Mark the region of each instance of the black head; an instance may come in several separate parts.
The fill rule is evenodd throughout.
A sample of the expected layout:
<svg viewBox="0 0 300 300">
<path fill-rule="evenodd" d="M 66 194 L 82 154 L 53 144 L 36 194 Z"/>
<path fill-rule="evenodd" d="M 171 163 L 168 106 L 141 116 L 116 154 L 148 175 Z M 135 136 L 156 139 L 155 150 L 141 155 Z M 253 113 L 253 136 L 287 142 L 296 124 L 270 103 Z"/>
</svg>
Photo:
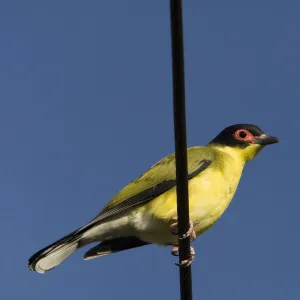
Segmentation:
<svg viewBox="0 0 300 300">
<path fill-rule="evenodd" d="M 279 140 L 275 137 L 264 134 L 264 133 L 258 126 L 250 124 L 236 124 L 226 128 L 213 139 L 209 144 L 217 144 L 225 146 L 230 146 L 234 147 L 245 148 L 251 145 L 259 145 L 263 146 L 279 142 Z"/>
</svg>

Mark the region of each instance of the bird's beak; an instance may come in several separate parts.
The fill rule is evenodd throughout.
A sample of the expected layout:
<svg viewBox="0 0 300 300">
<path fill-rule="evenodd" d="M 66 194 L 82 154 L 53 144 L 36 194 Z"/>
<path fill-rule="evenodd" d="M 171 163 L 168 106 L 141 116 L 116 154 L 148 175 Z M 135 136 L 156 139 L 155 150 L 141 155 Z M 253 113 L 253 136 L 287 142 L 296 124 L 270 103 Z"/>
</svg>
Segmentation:
<svg viewBox="0 0 300 300">
<path fill-rule="evenodd" d="M 268 145 L 276 143 L 280 142 L 279 141 L 279 139 L 273 136 L 265 135 L 267 134 L 263 134 L 255 138 L 254 143 L 257 144 L 265 146 Z"/>
</svg>

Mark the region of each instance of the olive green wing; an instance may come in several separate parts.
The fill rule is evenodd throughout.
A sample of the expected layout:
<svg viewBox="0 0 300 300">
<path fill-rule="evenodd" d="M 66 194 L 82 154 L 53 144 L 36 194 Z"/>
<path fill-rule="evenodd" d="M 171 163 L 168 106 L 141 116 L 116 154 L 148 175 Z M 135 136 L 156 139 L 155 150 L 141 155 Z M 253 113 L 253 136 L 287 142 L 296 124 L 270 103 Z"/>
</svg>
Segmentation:
<svg viewBox="0 0 300 300">
<path fill-rule="evenodd" d="M 97 217 L 92 220 L 87 226 L 102 221 L 107 218 L 123 212 L 128 209 L 148 202 L 176 186 L 176 179 L 175 156 L 176 155 L 172 154 L 164 158 L 154 165 L 147 171 L 139 177 L 130 183 L 125 187 L 111 199 Z M 211 149 L 204 147 L 192 147 L 188 149 L 188 179 L 190 180 L 208 167 L 212 162 L 214 158 L 214 154 Z"/>
</svg>

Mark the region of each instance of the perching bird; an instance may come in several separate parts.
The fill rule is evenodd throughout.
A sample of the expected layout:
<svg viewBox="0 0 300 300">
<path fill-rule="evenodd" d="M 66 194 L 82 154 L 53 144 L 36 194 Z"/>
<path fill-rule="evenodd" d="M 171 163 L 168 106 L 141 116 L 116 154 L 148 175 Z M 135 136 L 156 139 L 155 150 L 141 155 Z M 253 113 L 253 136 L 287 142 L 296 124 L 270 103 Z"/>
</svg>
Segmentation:
<svg viewBox="0 0 300 300">
<path fill-rule="evenodd" d="M 91 243 L 96 242 L 101 242 L 86 252 L 84 259 L 89 259 L 153 243 L 164 246 L 171 245 L 176 246 L 178 239 L 172 230 L 176 225 L 177 209 L 176 196 L 175 157 L 173 153 L 161 160 L 115 195 L 98 215 L 86 225 L 76 230 L 33 255 L 29 260 L 29 268 L 40 273 L 44 273 L 58 265 L 76 250 Z M 259 151 L 265 146 L 280 141 L 275 137 L 267 135 L 257 126 L 248 124 L 237 124 L 226 128 L 209 143 L 205 146 L 196 146 L 188 148 L 188 174 L 189 202 L 191 226 L 189 232 L 192 237 L 198 236 L 208 229 L 218 220 L 230 203 L 234 195 L 241 177 L 245 163 L 254 158 Z M 173 253 L 177 250 L 175 246 Z"/>
</svg>

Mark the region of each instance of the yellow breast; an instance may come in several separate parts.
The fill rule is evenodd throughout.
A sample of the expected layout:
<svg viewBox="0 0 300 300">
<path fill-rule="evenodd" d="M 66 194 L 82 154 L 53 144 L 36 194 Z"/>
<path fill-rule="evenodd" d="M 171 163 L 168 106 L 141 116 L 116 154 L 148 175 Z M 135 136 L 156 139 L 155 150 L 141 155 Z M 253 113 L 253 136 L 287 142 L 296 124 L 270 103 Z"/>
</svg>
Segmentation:
<svg viewBox="0 0 300 300">
<path fill-rule="evenodd" d="M 209 169 L 203 177 L 192 179 L 189 185 L 190 217 L 194 224 L 197 236 L 205 231 L 210 227 L 218 220 L 230 203 L 236 190 L 241 176 L 242 170 L 238 168 L 231 168 L 232 172 L 227 172 L 217 171 L 213 169 Z"/>
<path fill-rule="evenodd" d="M 244 163 L 225 153 L 221 153 L 211 165 L 197 176 L 189 181 L 189 197 L 190 219 L 193 221 L 197 236 L 201 234 L 214 224 L 218 220 L 230 203 L 236 190 L 244 167 Z M 176 188 L 173 188 L 150 202 L 136 211 L 135 214 L 138 218 L 136 223 L 136 227 L 139 231 L 142 238 L 151 242 L 161 244 L 167 243 L 166 241 L 172 242 L 175 237 L 170 234 L 170 226 L 173 218 L 177 216 L 176 193 Z"/>
</svg>

